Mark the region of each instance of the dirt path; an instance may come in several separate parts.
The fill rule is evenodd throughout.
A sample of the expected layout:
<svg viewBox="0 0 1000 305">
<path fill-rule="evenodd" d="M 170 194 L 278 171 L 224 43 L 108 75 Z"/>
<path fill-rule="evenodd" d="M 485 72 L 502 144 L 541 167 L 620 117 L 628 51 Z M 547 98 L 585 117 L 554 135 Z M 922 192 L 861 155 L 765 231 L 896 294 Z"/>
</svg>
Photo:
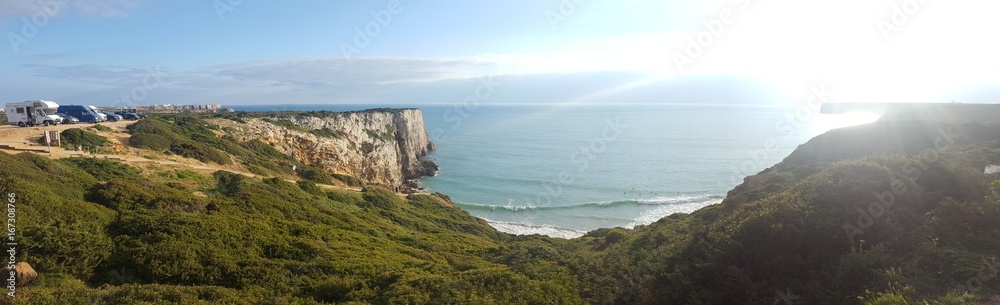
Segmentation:
<svg viewBox="0 0 1000 305">
<path fill-rule="evenodd" d="M 61 125 L 44 127 L 40 126 L 32 127 L 19 127 L 7 125 L 0 126 L 0 142 L 20 142 L 31 141 L 44 136 L 44 132 L 49 130 L 60 131 L 73 128 L 78 128 L 85 129 L 96 124 L 59 124 Z M 117 131 L 124 132 L 126 126 L 136 121 L 120 121 L 118 122 L 102 123 L 100 124 L 111 128 Z"/>
</svg>

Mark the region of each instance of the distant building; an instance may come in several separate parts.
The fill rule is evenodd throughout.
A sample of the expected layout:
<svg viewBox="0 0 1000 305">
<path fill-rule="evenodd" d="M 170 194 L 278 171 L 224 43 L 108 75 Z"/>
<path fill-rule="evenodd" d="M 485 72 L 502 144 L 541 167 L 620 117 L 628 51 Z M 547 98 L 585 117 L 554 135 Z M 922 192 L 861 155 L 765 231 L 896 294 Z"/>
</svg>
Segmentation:
<svg viewBox="0 0 1000 305">
<path fill-rule="evenodd" d="M 223 108 L 220 104 L 202 105 L 179 105 L 163 104 L 165 105 L 141 106 L 135 107 L 139 112 L 152 113 L 178 113 L 195 112 L 204 113 L 227 112 L 232 112 L 233 110 L 229 108 Z"/>
</svg>

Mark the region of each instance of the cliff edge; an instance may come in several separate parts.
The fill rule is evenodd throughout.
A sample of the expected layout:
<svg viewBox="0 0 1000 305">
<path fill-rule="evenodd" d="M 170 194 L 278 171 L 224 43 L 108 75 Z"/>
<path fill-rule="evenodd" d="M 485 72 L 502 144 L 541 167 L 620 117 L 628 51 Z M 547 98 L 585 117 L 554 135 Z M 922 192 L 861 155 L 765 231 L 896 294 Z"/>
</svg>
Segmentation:
<svg viewBox="0 0 1000 305">
<path fill-rule="evenodd" d="M 409 180 L 436 174 L 438 167 L 434 162 L 424 158 L 435 148 L 426 131 L 421 110 L 417 109 L 377 109 L 364 111 L 348 112 L 281 113 L 261 117 L 233 119 L 213 119 L 212 123 L 219 125 L 225 133 L 242 142 L 256 140 L 272 145 L 279 151 L 307 164 L 317 166 L 330 173 L 353 176 L 370 183 L 384 184 L 396 187 L 407 185 L 414 186 Z"/>
</svg>

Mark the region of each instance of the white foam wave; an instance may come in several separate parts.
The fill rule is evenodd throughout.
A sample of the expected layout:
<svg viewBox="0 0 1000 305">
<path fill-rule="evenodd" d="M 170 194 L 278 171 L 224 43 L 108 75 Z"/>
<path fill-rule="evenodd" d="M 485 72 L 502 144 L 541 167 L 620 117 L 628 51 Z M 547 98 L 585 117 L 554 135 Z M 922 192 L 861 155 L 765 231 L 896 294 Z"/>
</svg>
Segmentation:
<svg viewBox="0 0 1000 305">
<path fill-rule="evenodd" d="M 535 225 L 507 222 L 490 220 L 488 219 L 484 219 L 494 228 L 502 232 L 517 235 L 526 235 L 539 234 L 552 237 L 570 239 L 580 237 L 587 233 L 586 231 L 576 230 L 567 228 L 563 228 L 547 225 Z"/>
<path fill-rule="evenodd" d="M 706 201 L 706 196 L 683 196 L 667 197 L 662 196 L 658 197 L 654 197 L 646 199 L 637 199 L 634 201 L 640 204 L 653 205 L 670 205 Z"/>
<path fill-rule="evenodd" d="M 690 201 L 678 204 L 666 205 L 659 204 L 662 206 L 644 212 L 637 218 L 624 227 L 632 229 L 637 226 L 646 225 L 653 223 L 667 216 L 678 213 L 690 213 L 709 205 L 721 203 L 723 199 L 712 199 L 704 200 L 704 198 L 699 198 L 703 200 Z"/>
</svg>

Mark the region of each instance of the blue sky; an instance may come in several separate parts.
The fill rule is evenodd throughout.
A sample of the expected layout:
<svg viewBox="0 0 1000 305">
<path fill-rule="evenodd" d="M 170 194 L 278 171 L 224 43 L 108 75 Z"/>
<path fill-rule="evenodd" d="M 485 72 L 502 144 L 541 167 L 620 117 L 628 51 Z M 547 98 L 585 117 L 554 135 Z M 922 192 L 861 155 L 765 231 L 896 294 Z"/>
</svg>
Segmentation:
<svg viewBox="0 0 1000 305">
<path fill-rule="evenodd" d="M 1000 9 L 1000 4 L 963 0 L 944 2 L 925 0 L 848 0 L 833 2 L 770 0 L 651 1 L 643 0 L 377 1 L 131 0 L 0 0 L 0 31 L 7 40 L 0 44 L 0 99 L 7 101 L 42 99 L 100 105 L 124 104 L 205 103 L 240 104 L 383 103 L 462 103 L 487 80 L 495 85 L 488 96 L 479 96 L 484 103 L 710 103 L 801 104 L 813 87 L 822 86 L 833 92 L 835 102 L 1000 102 L 1000 42 L 994 36 L 1000 20 L 991 15 Z"/>
</svg>

